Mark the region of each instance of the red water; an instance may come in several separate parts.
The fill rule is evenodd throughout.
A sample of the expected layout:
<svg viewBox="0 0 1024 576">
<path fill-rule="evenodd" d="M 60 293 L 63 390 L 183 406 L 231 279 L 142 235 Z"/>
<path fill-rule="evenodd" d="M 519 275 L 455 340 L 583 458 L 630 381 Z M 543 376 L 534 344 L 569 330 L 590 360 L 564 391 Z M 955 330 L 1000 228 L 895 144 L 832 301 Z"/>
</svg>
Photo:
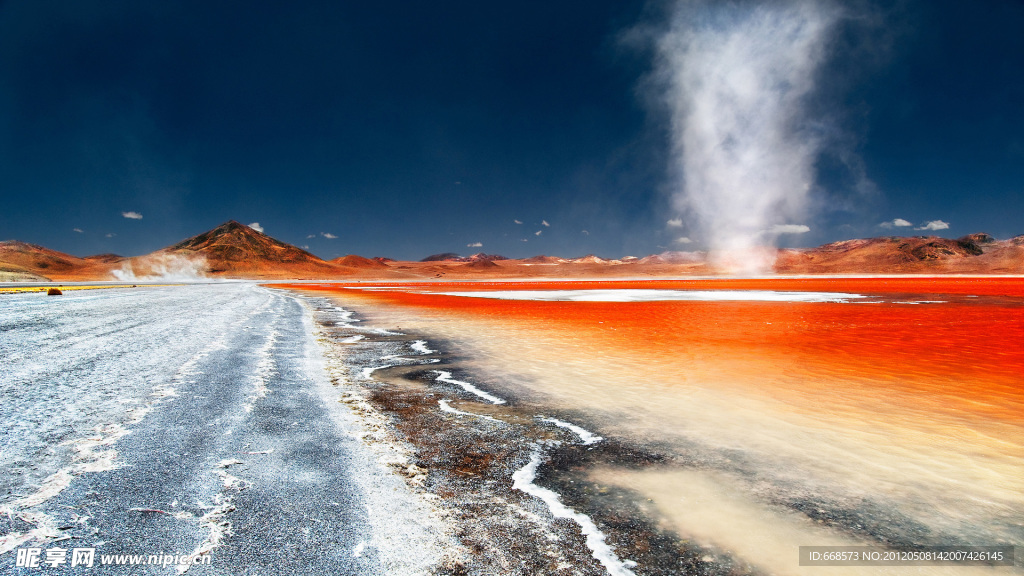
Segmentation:
<svg viewBox="0 0 1024 576">
<path fill-rule="evenodd" d="M 685 368 L 684 358 L 731 362 L 735 371 L 749 375 L 765 370 L 784 373 L 793 369 L 811 376 L 800 380 L 800 388 L 831 387 L 837 374 L 869 396 L 903 392 L 933 396 L 927 399 L 897 394 L 918 406 L 936 402 L 945 410 L 962 410 L 993 418 L 1024 423 L 1024 278 L 962 278 L 859 279 L 784 279 L 623 282 L 419 283 L 379 286 L 374 291 L 346 290 L 346 294 L 359 299 L 443 313 L 458 317 L 539 327 L 549 334 L 563 333 L 592 340 L 595 346 L 629 351 L 671 371 Z M 765 302 L 656 301 L 652 302 L 566 302 L 503 300 L 428 294 L 434 291 L 537 290 L 589 289 L 619 289 L 831 291 L 880 296 L 888 302 L 877 304 Z M 899 304 L 892 301 L 946 300 L 940 304 Z M 303 289 L 337 291 L 343 285 L 307 286 Z"/>
<path fill-rule="evenodd" d="M 794 573 L 793 546 L 821 543 L 860 543 L 765 502 L 813 497 L 838 510 L 860 501 L 877 503 L 935 531 L 977 544 L 1020 543 L 1024 529 L 1024 278 L 816 278 L 812 279 L 701 280 L 632 282 L 499 282 L 295 285 L 291 288 L 328 294 L 379 323 L 450 343 L 483 380 L 548 409 L 584 414 L 597 433 L 673 447 L 680 454 L 709 455 L 727 460 L 740 453 L 747 471 L 739 475 L 726 466 L 718 469 L 594 470 L 597 481 L 620 484 L 645 495 L 680 534 L 735 550 L 739 556 L 772 555 L 763 565 L 777 573 Z M 875 303 L 704 301 L 593 302 L 506 300 L 430 294 L 436 292 L 589 289 L 754 290 L 856 293 Z M 754 542 L 751 531 L 772 535 L 769 540 Z"/>
</svg>

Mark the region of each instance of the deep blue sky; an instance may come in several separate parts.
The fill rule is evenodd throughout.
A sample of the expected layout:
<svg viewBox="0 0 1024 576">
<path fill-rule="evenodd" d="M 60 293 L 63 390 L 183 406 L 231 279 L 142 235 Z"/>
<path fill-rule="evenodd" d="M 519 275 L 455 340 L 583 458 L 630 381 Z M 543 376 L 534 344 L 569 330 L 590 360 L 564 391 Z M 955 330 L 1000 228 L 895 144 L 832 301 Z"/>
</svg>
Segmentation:
<svg viewBox="0 0 1024 576">
<path fill-rule="evenodd" d="M 0 239 L 19 239 L 79 255 L 108 252 L 137 256 L 231 220 L 260 223 L 268 234 L 328 258 L 349 253 L 414 260 L 437 252 L 624 256 L 678 249 L 669 226 L 666 119 L 641 88 L 651 66 L 650 53 L 623 39 L 637 25 L 656 26 L 664 7 L 633 0 L 479 2 L 269 2 L 154 2 L 9 0 L 0 4 Z M 852 28 L 853 40 L 838 50 L 822 74 L 823 93 L 846 129 L 875 193 L 857 196 L 836 183 L 835 194 L 808 223 L 812 232 L 788 240 L 803 245 L 881 234 L 922 234 L 911 229 L 937 219 L 950 225 L 938 234 L 953 237 L 982 230 L 1003 238 L 1024 233 L 1024 7 L 1020 0 L 955 1 L 909 0 L 899 3 L 859 4 L 873 24 Z M 914 225 L 886 230 L 877 225 L 898 217 Z"/>
</svg>

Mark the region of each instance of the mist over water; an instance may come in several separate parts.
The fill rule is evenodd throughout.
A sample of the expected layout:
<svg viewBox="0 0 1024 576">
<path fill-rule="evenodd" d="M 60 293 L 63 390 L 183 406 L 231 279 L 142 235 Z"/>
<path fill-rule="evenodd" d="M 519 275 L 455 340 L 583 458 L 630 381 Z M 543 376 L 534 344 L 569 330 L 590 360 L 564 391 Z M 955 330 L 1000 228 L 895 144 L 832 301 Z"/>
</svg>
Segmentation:
<svg viewBox="0 0 1024 576">
<path fill-rule="evenodd" d="M 672 195 L 672 207 L 687 218 L 687 235 L 702 239 L 718 266 L 737 272 L 767 272 L 774 260 L 773 246 L 779 235 L 807 232 L 809 196 L 814 188 L 816 160 L 827 145 L 820 122 L 808 110 L 807 99 L 814 93 L 819 70 L 826 56 L 830 35 L 844 12 L 836 3 L 793 0 L 777 2 L 677 2 L 669 28 L 656 42 L 657 75 L 671 119 L 671 170 L 678 183 Z"/>
</svg>

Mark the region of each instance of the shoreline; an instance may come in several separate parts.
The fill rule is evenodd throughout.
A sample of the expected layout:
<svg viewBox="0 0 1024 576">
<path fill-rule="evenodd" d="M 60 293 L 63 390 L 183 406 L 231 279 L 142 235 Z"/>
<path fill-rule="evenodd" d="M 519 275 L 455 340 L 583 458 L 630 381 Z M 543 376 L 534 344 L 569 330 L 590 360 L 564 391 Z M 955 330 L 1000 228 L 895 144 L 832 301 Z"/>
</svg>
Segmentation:
<svg viewBox="0 0 1024 576">
<path fill-rule="evenodd" d="M 347 362 L 351 385 L 368 389 L 368 402 L 388 418 L 397 437 L 407 440 L 430 481 L 426 486 L 445 506 L 457 507 L 463 493 L 479 497 L 485 490 L 505 503 L 515 498 L 516 475 L 527 476 L 539 489 L 548 490 L 572 513 L 556 519 L 551 506 L 531 510 L 545 522 L 534 522 L 534 531 L 561 525 L 572 532 L 572 539 L 559 538 L 584 573 L 610 573 L 594 564 L 594 548 L 586 546 L 583 524 L 565 517 L 578 513 L 590 520 L 628 571 L 636 561 L 635 574 L 723 574 L 790 573 L 795 566 L 786 551 L 793 543 L 874 544 L 903 549 L 962 541 L 957 531 L 887 506 L 887 492 L 871 497 L 837 488 L 819 493 L 770 465 L 780 454 L 745 455 L 735 450 L 720 450 L 697 439 L 638 435 L 569 398 L 554 401 L 529 380 L 533 369 L 555 369 L 571 359 L 563 355 L 549 357 L 527 344 L 518 347 L 514 357 L 498 356 L 504 364 L 488 364 L 495 345 L 502 351 L 518 333 L 473 331 L 497 329 L 492 325 L 449 325 L 442 311 L 419 318 L 403 316 L 402 301 L 366 298 L 353 291 L 291 286 L 292 290 L 333 303 L 336 310 L 344 309 L 344 321 L 332 326 L 338 347 L 351 351 Z M 755 531 L 776 542 L 768 555 L 760 538 L 735 541 L 735 531 L 719 526 L 727 518 L 758 517 L 773 517 L 779 524 L 762 523 Z M 728 515 L 704 507 L 717 531 L 709 534 L 701 522 L 694 526 L 689 505 L 679 505 L 680 497 L 723 499 L 733 507 Z M 577 390 L 606 390 L 613 394 L 615 381 L 587 373 L 590 380 Z M 658 477 L 685 490 L 681 493 L 643 482 Z M 495 534 L 478 525 L 473 537 L 493 543 Z M 463 456 L 464 470 L 454 469 L 450 454 Z M 458 516 L 462 524 L 477 522 L 479 513 Z M 470 573 L 487 573 L 487 569 L 467 563 Z M 528 470 L 538 450 L 535 478 Z M 459 475 L 443 493 L 447 476 Z M 475 337 L 491 344 L 477 350 Z M 729 486 L 716 486 L 717 478 L 729 480 Z M 508 508 L 497 507 L 494 516 L 505 514 Z M 586 438 L 603 436 L 600 442 L 586 442 Z M 572 346 L 557 349 L 572 355 Z M 459 304 L 472 307 L 475 298 Z M 408 302 L 421 303 L 417 295 Z"/>
<path fill-rule="evenodd" d="M 321 344 L 342 364 L 343 375 L 332 374 L 332 385 L 357 417 L 387 427 L 368 442 L 401 445 L 409 449 L 409 460 L 393 467 L 412 489 L 440 510 L 462 550 L 459 559 L 439 569 L 439 574 L 676 574 L 680 572 L 718 575 L 757 574 L 756 568 L 715 549 L 694 545 L 657 526 L 657 519 L 645 513 L 640 494 L 602 486 L 587 478 L 589 468 L 605 465 L 634 471 L 663 463 L 664 456 L 616 438 L 602 438 L 572 417 L 503 392 L 470 390 L 459 384 L 473 384 L 473 374 L 461 368 L 458 355 L 449 349 L 448 343 L 389 327 L 360 325 L 360 309 L 321 293 L 301 292 L 313 309 Z"/>
</svg>

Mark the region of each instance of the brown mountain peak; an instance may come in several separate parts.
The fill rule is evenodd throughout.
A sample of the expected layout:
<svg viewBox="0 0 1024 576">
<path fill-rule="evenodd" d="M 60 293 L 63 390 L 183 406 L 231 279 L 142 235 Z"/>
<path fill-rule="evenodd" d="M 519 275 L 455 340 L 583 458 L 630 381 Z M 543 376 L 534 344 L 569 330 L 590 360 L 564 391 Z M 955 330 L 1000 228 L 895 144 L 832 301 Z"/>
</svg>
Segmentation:
<svg viewBox="0 0 1024 576">
<path fill-rule="evenodd" d="M 293 245 L 280 241 L 233 220 L 229 220 L 213 229 L 182 241 L 162 250 L 171 253 L 200 253 L 208 258 L 236 262 L 323 262 L 320 258 Z"/>
<path fill-rule="evenodd" d="M 198 249 L 210 244 L 238 242 L 260 242 L 259 237 L 264 236 L 248 226 L 243 225 L 234 220 L 230 220 L 208 231 L 186 239 L 166 249 L 169 250 Z"/>
<path fill-rule="evenodd" d="M 381 261 L 374 259 L 370 259 L 356 255 L 347 255 L 347 256 L 336 258 L 330 261 L 330 263 L 353 268 L 373 268 L 384 269 L 388 268 L 387 264 Z"/>
</svg>

